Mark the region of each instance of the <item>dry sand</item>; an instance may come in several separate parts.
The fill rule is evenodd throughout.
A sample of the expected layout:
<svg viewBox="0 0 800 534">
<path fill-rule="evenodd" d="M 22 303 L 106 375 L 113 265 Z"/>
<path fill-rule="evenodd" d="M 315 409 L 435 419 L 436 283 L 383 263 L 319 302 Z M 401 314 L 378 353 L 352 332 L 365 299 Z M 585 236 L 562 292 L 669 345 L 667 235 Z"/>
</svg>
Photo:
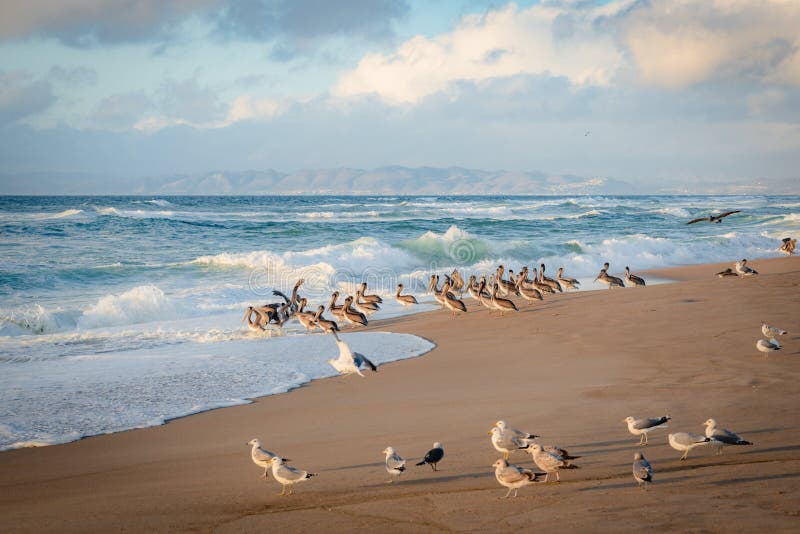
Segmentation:
<svg viewBox="0 0 800 534">
<path fill-rule="evenodd" d="M 363 529 L 406 532 L 449 530 L 490 531 L 544 530 L 549 531 L 800 531 L 800 305 L 800 257 L 750 262 L 763 274 L 753 279 L 717 279 L 711 274 L 730 264 L 664 270 L 657 274 L 683 280 L 675 284 L 559 295 L 505 318 L 491 317 L 468 298 L 469 314 L 453 319 L 442 310 L 371 325 L 370 329 L 413 333 L 435 341 L 437 348 L 422 357 L 384 365 L 377 374 L 320 380 L 289 393 L 259 399 L 250 405 L 221 409 L 177 420 L 163 426 L 91 438 L 64 445 L 0 453 L 0 531 L 303 531 Z M 580 469 L 563 473 L 561 483 L 538 484 L 521 489 L 517 499 L 505 499 L 490 466 L 498 456 L 485 432 L 500 418 L 580 455 Z M 709 416 L 755 443 L 754 447 L 729 447 L 718 457 L 711 448 L 695 449 L 684 462 L 666 443 L 667 432 L 703 432 L 702 424 Z M 247 440 L 259 436 L 266 447 L 291 458 L 293 465 L 319 473 L 289 497 L 279 497 L 280 486 L 250 462 Z M 620 421 L 626 416 L 656 416 L 671 414 L 670 429 L 654 432 L 644 454 L 654 466 L 655 482 L 647 491 L 638 490 L 630 472 L 637 441 Z M 417 460 L 436 441 L 442 441 L 447 452 L 438 472 L 410 464 L 399 484 L 388 485 L 381 451 L 390 444 L 409 460 Z M 783 350 L 766 358 L 755 350 L 762 318 L 788 330 Z M 511 461 L 532 467 L 529 454 L 517 452 Z"/>
</svg>

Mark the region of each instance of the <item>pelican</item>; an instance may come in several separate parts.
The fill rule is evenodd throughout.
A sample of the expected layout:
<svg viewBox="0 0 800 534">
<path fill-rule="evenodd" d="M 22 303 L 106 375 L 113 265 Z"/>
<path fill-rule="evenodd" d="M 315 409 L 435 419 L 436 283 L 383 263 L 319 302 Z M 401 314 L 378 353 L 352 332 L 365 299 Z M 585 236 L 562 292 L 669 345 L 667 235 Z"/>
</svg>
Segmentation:
<svg viewBox="0 0 800 534">
<path fill-rule="evenodd" d="M 707 221 L 718 224 L 722 222 L 722 219 L 732 214 L 739 213 L 741 210 L 734 210 L 730 211 L 724 212 L 718 215 L 711 215 L 706 217 L 698 218 L 691 220 L 685 224 L 692 224 L 703 221 Z"/>
<path fill-rule="evenodd" d="M 545 273 L 545 263 L 540 264 L 539 277 L 539 282 L 551 286 L 555 291 L 559 292 L 563 292 L 561 285 L 555 280 L 546 276 Z"/>
<path fill-rule="evenodd" d="M 523 285 L 523 273 L 520 273 L 517 283 L 517 289 L 522 298 L 528 301 L 529 305 L 532 305 L 533 302 L 537 300 L 543 300 L 542 293 L 538 289 L 534 288 L 525 288 Z"/>
<path fill-rule="evenodd" d="M 454 269 L 450 276 L 452 281 L 451 288 L 452 290 L 463 294 L 463 290 L 465 283 L 463 278 L 458 270 Z"/>
<path fill-rule="evenodd" d="M 339 295 L 338 291 L 333 291 L 330 302 L 328 308 L 331 313 L 337 318 L 344 321 L 344 306 L 335 304 L 338 299 Z"/>
<path fill-rule="evenodd" d="M 433 293 L 434 299 L 444 308 L 444 294 L 438 287 L 439 276 L 433 273 L 429 284 L 428 291 Z"/>
<path fill-rule="evenodd" d="M 272 461 L 272 472 L 273 476 L 278 482 L 282 484 L 283 488 L 281 495 L 286 495 L 286 486 L 289 485 L 289 495 L 293 494 L 293 484 L 309 479 L 317 474 L 301 470 L 285 465 L 286 460 L 277 456 Z"/>
<path fill-rule="evenodd" d="M 779 251 L 787 255 L 793 255 L 796 248 L 796 240 L 789 237 L 782 239 L 782 243 L 779 249 Z"/>
<path fill-rule="evenodd" d="M 495 282 L 495 286 L 498 286 L 501 291 L 503 295 L 513 294 L 517 294 L 516 285 L 512 281 L 508 281 L 503 279 L 503 274 L 505 269 L 502 264 L 498 266 L 496 271 Z"/>
<path fill-rule="evenodd" d="M 404 285 L 402 284 L 398 284 L 397 291 L 395 295 L 395 299 L 404 306 L 409 305 L 413 305 L 418 304 L 417 299 L 412 295 L 401 295 L 402 289 L 403 291 Z"/>
<path fill-rule="evenodd" d="M 353 297 L 349 296 L 345 299 L 343 315 L 344 320 L 351 324 L 355 326 L 357 324 L 365 327 L 368 323 L 367 319 L 365 315 L 359 311 L 352 309 L 351 305 L 353 301 Z"/>
<path fill-rule="evenodd" d="M 716 274 L 717 277 L 722 278 L 729 276 L 738 276 L 738 272 L 737 274 L 732 268 L 726 268 L 726 269 L 717 273 Z"/>
<path fill-rule="evenodd" d="M 273 295 L 277 296 L 281 296 L 289 305 L 289 312 L 290 314 L 297 310 L 297 305 L 299 301 L 299 294 L 298 296 L 299 289 L 305 281 L 302 277 L 296 283 L 293 289 L 291 298 L 288 297 L 280 291 L 276 290 L 273 291 Z"/>
<path fill-rule="evenodd" d="M 347 344 L 338 337 L 335 332 L 333 334 L 339 349 L 339 355 L 338 359 L 330 359 L 326 361 L 340 374 L 350 374 L 355 373 L 364 378 L 364 376 L 361 371 L 362 366 L 367 368 L 376 373 L 378 368 L 367 358 L 363 355 L 357 352 L 352 352 Z"/>
<path fill-rule="evenodd" d="M 734 267 L 736 271 L 741 277 L 758 275 L 759 273 L 746 265 L 747 261 L 746 259 L 742 259 L 740 262 L 736 262 Z"/>
<path fill-rule="evenodd" d="M 379 310 L 379 305 L 375 303 L 367 302 L 361 302 L 362 295 L 360 289 L 356 291 L 356 295 L 353 303 L 356 309 L 367 315 L 369 315 Z"/>
<path fill-rule="evenodd" d="M 537 269 L 532 267 L 532 273 L 533 277 L 531 281 L 526 280 L 523 285 L 529 284 L 540 291 L 542 294 L 546 293 L 555 294 L 556 290 L 550 285 L 543 283 L 540 281 Z M 527 268 L 522 269 L 526 274 L 527 279 Z"/>
<path fill-rule="evenodd" d="M 728 430 L 722 428 L 718 428 L 716 422 L 713 418 L 709 418 L 704 424 L 706 437 L 711 438 L 712 440 L 712 444 L 716 445 L 718 455 L 722 453 L 722 449 L 724 445 L 753 445 L 753 443 L 745 440 L 738 435 Z"/>
<path fill-rule="evenodd" d="M 628 266 L 626 266 L 625 269 L 626 275 L 625 279 L 629 285 L 634 286 L 640 286 L 644 287 L 646 285 L 645 280 L 638 276 L 633 274 L 632 275 Z"/>
<path fill-rule="evenodd" d="M 620 278 L 608 275 L 607 273 L 607 269 L 603 268 L 598 275 L 595 280 L 608 285 L 609 289 L 616 287 L 625 287 L 624 283 Z"/>
<path fill-rule="evenodd" d="M 264 326 L 262 325 L 263 317 L 259 310 L 252 306 L 248 306 L 245 314 L 243 318 L 242 317 L 242 322 L 247 322 L 247 325 L 250 330 L 260 332 L 264 330 Z M 253 314 L 255 314 L 255 319 L 253 319 Z"/>
<path fill-rule="evenodd" d="M 298 309 L 294 314 L 300 323 L 305 327 L 307 331 L 311 332 L 321 327 L 316 322 L 316 313 L 303 311 L 307 302 L 306 298 L 300 298 Z"/>
<path fill-rule="evenodd" d="M 325 319 L 321 316 L 325 309 L 325 305 L 319 305 L 317 309 L 317 313 L 315 315 L 315 322 L 324 332 L 329 333 L 334 333 L 339 331 L 338 324 L 334 321 Z"/>
<path fill-rule="evenodd" d="M 455 317 L 457 313 L 464 313 L 467 311 L 464 302 L 455 297 L 449 290 L 450 288 L 450 281 L 449 278 L 443 287 L 442 292 L 444 295 L 444 306 L 452 312 L 453 317 Z"/>
<path fill-rule="evenodd" d="M 764 335 L 768 338 L 773 338 L 776 336 L 784 335 L 788 333 L 787 331 L 771 326 L 767 324 L 762 321 L 762 326 L 761 330 Z"/>
<path fill-rule="evenodd" d="M 374 303 L 379 304 L 383 302 L 382 298 L 376 294 L 372 295 L 366 294 L 367 286 L 367 282 L 362 282 L 360 286 L 361 293 L 363 300 L 370 303 Z"/>
<path fill-rule="evenodd" d="M 514 302 L 508 299 L 502 298 L 497 296 L 498 288 L 499 290 L 498 284 L 495 284 L 493 290 L 491 301 L 493 306 L 496 310 L 500 311 L 502 317 L 506 311 L 518 311 L 518 309 Z"/>
<path fill-rule="evenodd" d="M 778 341 L 773 338 L 768 341 L 763 339 L 759 339 L 756 344 L 757 349 L 761 352 L 767 354 L 771 352 L 781 350 L 781 346 Z"/>
<path fill-rule="evenodd" d="M 478 300 L 482 305 L 488 309 L 490 313 L 495 310 L 494 304 L 492 303 L 492 299 L 490 295 L 485 291 L 486 281 L 483 276 L 481 282 L 477 291 L 477 295 Z"/>
<path fill-rule="evenodd" d="M 564 287 L 568 289 L 579 289 L 580 282 L 577 279 L 563 276 L 564 268 L 560 266 L 557 272 L 557 281 Z"/>
</svg>

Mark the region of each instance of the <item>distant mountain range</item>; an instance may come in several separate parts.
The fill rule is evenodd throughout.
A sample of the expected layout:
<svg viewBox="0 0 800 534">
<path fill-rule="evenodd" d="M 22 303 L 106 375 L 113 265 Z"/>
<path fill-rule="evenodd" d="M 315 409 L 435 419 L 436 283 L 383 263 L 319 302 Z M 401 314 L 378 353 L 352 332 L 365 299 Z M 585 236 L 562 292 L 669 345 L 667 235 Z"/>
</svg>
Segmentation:
<svg viewBox="0 0 800 534">
<path fill-rule="evenodd" d="M 738 182 L 727 180 L 716 183 L 697 181 L 680 183 L 670 182 L 670 189 L 648 188 L 609 178 L 590 178 L 566 174 L 549 174 L 542 172 L 489 171 L 452 167 L 446 168 L 389 166 L 369 170 L 346 168 L 308 170 L 286 173 L 273 170 L 257 171 L 218 172 L 139 179 L 131 179 L 75 173 L 0 174 L 0 194 L 32 194 L 36 195 L 59 194 L 91 195 L 95 194 L 142 195 L 288 195 L 292 194 L 371 195 L 532 195 L 637 194 L 794 194 L 800 193 L 794 180 L 767 184 Z"/>
</svg>

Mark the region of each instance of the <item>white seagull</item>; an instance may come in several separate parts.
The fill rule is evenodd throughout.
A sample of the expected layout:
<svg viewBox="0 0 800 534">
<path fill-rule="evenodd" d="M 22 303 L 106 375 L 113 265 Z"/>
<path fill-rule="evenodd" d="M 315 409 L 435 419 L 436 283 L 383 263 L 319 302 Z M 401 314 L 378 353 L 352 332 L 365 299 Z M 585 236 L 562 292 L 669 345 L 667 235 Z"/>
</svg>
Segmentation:
<svg viewBox="0 0 800 534">
<path fill-rule="evenodd" d="M 513 490 L 516 498 L 519 488 L 531 484 L 535 482 L 540 473 L 508 463 L 508 461 L 503 459 L 499 459 L 493 464 L 497 481 L 503 486 L 509 488 L 505 498 L 508 498 Z"/>
<path fill-rule="evenodd" d="M 712 438 L 692 433 L 679 432 L 681 433 L 668 434 L 668 440 L 669 444 L 674 450 L 683 451 L 683 454 L 679 460 L 685 460 L 690 450 L 698 446 L 704 445 L 710 442 Z"/>
<path fill-rule="evenodd" d="M 385 459 L 385 467 L 390 476 L 388 483 L 393 483 L 396 476 L 399 480 L 399 476 L 405 471 L 406 460 L 399 456 L 394 448 L 390 446 L 382 451 L 386 456 Z"/>
<path fill-rule="evenodd" d="M 246 443 L 252 447 L 251 452 L 251 458 L 254 464 L 264 468 L 263 478 L 267 478 L 268 470 L 273 460 L 277 455 L 265 449 L 261 448 L 261 443 L 259 439 L 255 438 Z"/>
<path fill-rule="evenodd" d="M 745 440 L 738 435 L 728 430 L 722 428 L 718 428 L 716 422 L 713 418 L 709 418 L 704 424 L 706 426 L 705 435 L 712 440 L 712 444 L 717 447 L 717 454 L 721 454 L 723 446 L 728 445 L 753 445 L 753 443 Z"/>
<path fill-rule="evenodd" d="M 781 346 L 778 341 L 773 338 L 768 341 L 763 339 L 759 339 L 756 344 L 757 349 L 761 352 L 767 354 L 774 351 L 781 350 Z"/>
<path fill-rule="evenodd" d="M 653 430 L 660 428 L 667 428 L 666 423 L 672 418 L 668 415 L 657 418 L 648 418 L 636 419 L 631 416 L 626 417 L 623 422 L 627 423 L 628 429 L 631 434 L 641 436 L 639 445 L 646 445 L 648 442 L 648 433 Z"/>
<path fill-rule="evenodd" d="M 762 326 L 761 330 L 764 336 L 768 338 L 774 338 L 774 337 L 787 334 L 788 332 L 779 328 L 771 326 L 763 322 L 762 321 Z"/>
<path fill-rule="evenodd" d="M 357 352 L 352 352 L 347 344 L 339 338 L 337 334 L 333 332 L 337 344 L 339 349 L 339 357 L 336 359 L 329 359 L 328 362 L 338 373 L 345 375 L 355 373 L 362 377 L 366 376 L 361 371 L 361 367 L 364 366 L 377 373 L 377 367 L 367 358 L 363 355 Z"/>
<path fill-rule="evenodd" d="M 645 487 L 652 482 L 652 468 L 650 464 L 643 456 L 640 452 L 635 452 L 632 468 L 632 475 L 639 485 L 639 487 Z"/>
<path fill-rule="evenodd" d="M 280 495 L 286 495 L 286 486 L 289 485 L 289 495 L 293 494 L 293 485 L 318 475 L 294 468 L 285 464 L 286 459 L 276 456 L 272 461 L 272 473 L 275 480 L 282 484 L 283 489 Z"/>
</svg>

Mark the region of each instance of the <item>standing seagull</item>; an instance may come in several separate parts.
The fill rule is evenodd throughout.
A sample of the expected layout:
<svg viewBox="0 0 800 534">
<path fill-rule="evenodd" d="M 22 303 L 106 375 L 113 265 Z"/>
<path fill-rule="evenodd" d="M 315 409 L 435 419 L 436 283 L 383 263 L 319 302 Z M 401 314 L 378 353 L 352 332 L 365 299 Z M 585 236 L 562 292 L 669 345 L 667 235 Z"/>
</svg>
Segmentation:
<svg viewBox="0 0 800 534">
<path fill-rule="evenodd" d="M 285 459 L 276 456 L 272 461 L 272 472 L 273 476 L 283 487 L 281 495 L 286 495 L 286 486 L 289 485 L 289 495 L 293 494 L 293 485 L 318 475 L 294 468 L 285 464 Z"/>
<path fill-rule="evenodd" d="M 722 453 L 722 449 L 724 445 L 753 445 L 753 443 L 745 440 L 738 435 L 725 429 L 718 428 L 716 422 L 712 417 L 703 424 L 706 426 L 705 433 L 706 437 L 711 438 L 712 444 L 716 445 L 718 455 Z"/>
<path fill-rule="evenodd" d="M 550 473 L 555 473 L 558 481 L 560 481 L 559 471 L 563 469 L 578 469 L 580 466 L 573 465 L 563 457 L 551 452 L 545 451 L 541 444 L 533 443 L 528 450 L 531 454 L 537 466 L 546 472 L 545 482 L 547 482 Z"/>
<path fill-rule="evenodd" d="M 679 451 L 683 451 L 683 454 L 679 460 L 685 460 L 690 450 L 698 446 L 704 445 L 710 442 L 711 438 L 697 434 L 681 432 L 681 433 L 668 434 L 668 441 L 670 446 L 674 449 Z"/>
<path fill-rule="evenodd" d="M 655 429 L 667 427 L 666 423 L 672 418 L 668 415 L 657 418 L 648 418 L 636 419 L 631 416 L 626 417 L 623 422 L 627 423 L 628 429 L 631 434 L 641 436 L 639 445 L 646 445 L 648 442 L 648 433 Z"/>
<path fill-rule="evenodd" d="M 254 464 L 264 468 L 263 478 L 267 478 L 268 470 L 272 462 L 277 455 L 265 449 L 261 448 L 261 444 L 259 439 L 255 438 L 246 443 L 252 447 L 251 452 L 251 458 Z"/>
<path fill-rule="evenodd" d="M 387 483 L 393 483 L 396 476 L 399 480 L 399 476 L 406 470 L 405 466 L 406 460 L 399 456 L 393 447 L 390 446 L 382 451 L 386 456 L 385 461 L 385 466 L 387 471 L 390 475 L 390 479 Z"/>
<path fill-rule="evenodd" d="M 328 363 L 341 374 L 348 374 L 357 373 L 359 376 L 364 377 L 360 370 L 363 365 L 377 373 L 377 368 L 370 360 L 360 353 L 352 352 L 347 344 L 343 341 L 339 339 L 335 332 L 333 334 L 339 349 L 339 355 L 338 359 L 329 359 Z"/>
<path fill-rule="evenodd" d="M 630 270 L 627 265 L 625 268 L 626 275 L 625 279 L 629 285 L 636 286 L 640 286 L 644 287 L 646 284 L 644 279 L 636 275 L 631 274 Z"/>
<path fill-rule="evenodd" d="M 685 224 L 692 224 L 703 221 L 707 221 L 718 224 L 722 222 L 722 219 L 730 215 L 741 212 L 739 210 L 732 210 L 716 215 L 711 215 L 706 217 L 698 218 L 691 220 Z"/>
<path fill-rule="evenodd" d="M 503 453 L 504 459 L 508 459 L 510 452 L 517 450 L 523 450 L 528 448 L 532 444 L 532 439 L 522 438 L 518 438 L 509 430 L 502 430 L 496 426 L 486 433 L 492 436 L 491 439 L 492 444 L 497 451 Z"/>
<path fill-rule="evenodd" d="M 757 349 L 761 352 L 767 354 L 771 352 L 781 350 L 781 346 L 778 341 L 773 338 L 768 341 L 763 339 L 759 339 L 756 344 Z"/>
<path fill-rule="evenodd" d="M 431 466 L 432 470 L 437 471 L 437 465 L 442 459 L 444 455 L 444 451 L 441 442 L 436 442 L 433 444 L 433 448 L 428 451 L 422 461 L 419 462 L 415 465 L 419 466 L 427 464 Z"/>
<path fill-rule="evenodd" d="M 632 473 L 635 480 L 636 480 L 640 487 L 645 487 L 652 482 L 652 468 L 650 464 L 643 456 L 640 452 L 635 452 L 632 468 Z"/>
<path fill-rule="evenodd" d="M 498 459 L 493 465 L 495 468 L 495 475 L 498 482 L 505 487 L 510 488 L 504 498 L 509 498 L 512 490 L 514 491 L 514 497 L 516 497 L 519 488 L 533 483 L 541 473 L 536 473 L 529 469 L 523 468 L 509 463 L 503 459 Z"/>
<path fill-rule="evenodd" d="M 768 338 L 774 338 L 775 336 L 784 335 L 788 333 L 787 331 L 774 327 L 762 322 L 762 327 L 761 332 Z"/>
<path fill-rule="evenodd" d="M 741 277 L 758 275 L 759 273 L 755 270 L 747 266 L 747 260 L 743 258 L 740 262 L 736 262 L 734 266 L 735 270 Z"/>
</svg>

